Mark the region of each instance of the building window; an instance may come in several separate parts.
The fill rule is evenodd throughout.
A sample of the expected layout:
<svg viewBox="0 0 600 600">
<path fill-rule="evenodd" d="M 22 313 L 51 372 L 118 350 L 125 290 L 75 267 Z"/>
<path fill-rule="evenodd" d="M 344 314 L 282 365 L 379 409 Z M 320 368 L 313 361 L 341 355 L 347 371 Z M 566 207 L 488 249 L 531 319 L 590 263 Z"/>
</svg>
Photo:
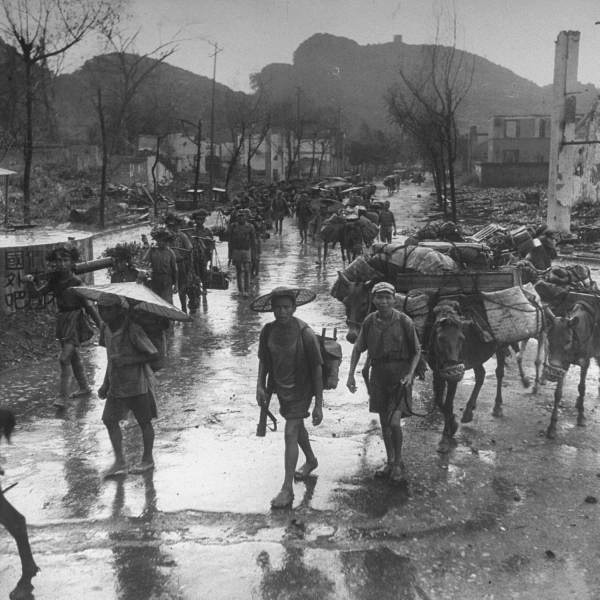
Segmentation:
<svg viewBox="0 0 600 600">
<path fill-rule="evenodd" d="M 519 138 L 519 120 L 505 120 L 505 129 L 504 134 L 506 138 Z"/>
<path fill-rule="evenodd" d="M 518 163 L 519 161 L 519 150 L 515 149 L 513 150 L 503 150 L 502 161 L 504 163 Z"/>
</svg>

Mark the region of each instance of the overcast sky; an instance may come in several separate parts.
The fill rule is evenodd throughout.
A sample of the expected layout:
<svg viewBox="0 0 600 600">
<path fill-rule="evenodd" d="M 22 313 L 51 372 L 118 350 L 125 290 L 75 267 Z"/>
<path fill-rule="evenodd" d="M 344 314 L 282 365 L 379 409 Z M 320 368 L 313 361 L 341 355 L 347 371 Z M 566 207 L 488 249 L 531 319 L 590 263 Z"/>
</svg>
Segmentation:
<svg viewBox="0 0 600 600">
<path fill-rule="evenodd" d="M 218 56 L 217 80 L 235 89 L 247 91 L 249 75 L 271 62 L 291 63 L 294 51 L 300 43 L 315 33 L 329 33 L 350 38 L 362 45 L 389 42 L 399 33 L 407 44 L 431 43 L 435 37 L 436 15 L 441 9 L 454 6 L 458 25 L 457 46 L 491 60 L 540 85 L 552 83 L 555 39 L 561 30 L 577 30 L 581 32 L 579 59 L 579 81 L 600 86 L 600 25 L 593 24 L 600 19 L 600 0 L 314 0 L 313 0 L 130 0 L 131 25 L 142 27 L 137 50 L 144 52 L 176 36 L 184 39 L 168 62 L 197 73 L 212 77 L 211 40 L 224 49 Z"/>
</svg>

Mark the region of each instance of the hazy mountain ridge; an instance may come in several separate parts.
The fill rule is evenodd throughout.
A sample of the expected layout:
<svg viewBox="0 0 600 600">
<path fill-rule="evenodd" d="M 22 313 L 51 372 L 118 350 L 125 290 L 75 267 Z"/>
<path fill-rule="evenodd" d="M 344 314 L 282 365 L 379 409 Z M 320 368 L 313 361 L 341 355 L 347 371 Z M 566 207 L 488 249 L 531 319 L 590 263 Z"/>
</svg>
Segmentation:
<svg viewBox="0 0 600 600">
<path fill-rule="evenodd" d="M 262 76 L 270 80 L 276 89 L 284 87 L 274 76 L 285 71 L 286 79 L 299 87 L 314 101 L 341 105 L 346 127 L 351 131 L 356 131 L 362 121 L 375 128 L 385 129 L 390 126 L 384 97 L 391 85 L 400 81 L 398 70 L 401 64 L 407 71 L 418 70 L 422 64 L 424 45 L 412 45 L 397 41 L 362 46 L 349 39 L 319 32 L 306 40 L 294 52 L 293 63 L 284 70 L 283 65 L 277 65 L 277 71 L 273 72 L 273 65 L 267 65 L 261 72 Z M 462 130 L 473 124 L 486 131 L 490 117 L 496 114 L 549 114 L 551 109 L 552 86 L 540 86 L 482 57 L 458 50 L 463 56 L 465 65 L 474 64 L 473 80 L 469 93 L 459 110 L 459 124 Z M 594 86 L 581 85 L 583 93 L 578 97 L 578 112 L 585 112 L 598 92 Z"/>
<path fill-rule="evenodd" d="M 408 70 L 421 68 L 425 45 L 405 44 L 399 39 L 385 43 L 361 45 L 350 39 L 325 33 L 317 33 L 300 44 L 294 53 L 292 64 L 270 62 L 258 74 L 269 88 L 273 99 L 295 98 L 299 87 L 301 107 L 307 100 L 313 106 L 338 110 L 344 127 L 352 137 L 364 123 L 375 129 L 390 129 L 390 124 L 384 98 L 390 87 L 399 81 L 398 69 L 401 64 Z M 212 82 L 211 78 L 165 63 L 159 65 L 140 87 L 140 92 L 131 110 L 131 131 L 152 133 L 153 128 L 166 127 L 172 130 L 181 129 L 181 121 L 195 122 L 202 117 L 204 136 L 208 135 Z M 550 114 L 553 86 L 540 86 L 482 57 L 464 52 L 464 64 L 474 63 L 475 68 L 471 90 L 458 111 L 459 125 L 463 131 L 474 124 L 485 132 L 492 115 Z M 53 80 L 52 110 L 59 139 L 65 142 L 97 141 L 97 116 L 94 109 L 95 89 L 100 86 L 107 101 L 117 88 L 115 72 L 116 55 L 100 55 L 89 60 L 73 73 L 61 74 Z M 216 88 L 217 137 L 225 138 L 225 132 L 219 120 L 219 109 L 228 95 L 243 95 L 218 82 Z M 586 112 L 599 91 L 592 85 L 579 84 L 578 113 Z M 0 62 L 15 64 L 15 49 L 0 41 Z M 10 85 L 6 74 L 3 81 L 0 77 L 0 93 Z M 128 60 L 135 61 L 138 57 L 131 55 Z"/>
</svg>

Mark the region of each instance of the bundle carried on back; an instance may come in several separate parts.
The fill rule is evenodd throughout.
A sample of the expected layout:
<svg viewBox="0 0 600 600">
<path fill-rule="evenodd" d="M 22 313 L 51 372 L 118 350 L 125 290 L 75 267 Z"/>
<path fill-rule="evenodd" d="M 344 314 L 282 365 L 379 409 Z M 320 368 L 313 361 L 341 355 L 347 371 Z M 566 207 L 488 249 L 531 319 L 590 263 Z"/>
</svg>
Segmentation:
<svg viewBox="0 0 600 600">
<path fill-rule="evenodd" d="M 383 278 L 383 274 L 379 272 L 370 265 L 367 259 L 362 255 L 360 255 L 345 268 L 342 273 L 349 281 L 356 282 L 363 282 Z"/>
<path fill-rule="evenodd" d="M 497 342 L 504 343 L 514 342 L 537 336 L 543 328 L 543 312 L 540 298 L 531 283 L 524 286 L 517 286 L 494 292 L 481 292 L 488 322 L 492 335 Z"/>
<path fill-rule="evenodd" d="M 491 268 L 493 259 L 491 249 L 485 244 L 474 242 L 425 241 L 421 241 L 418 245 L 424 247 L 431 248 L 449 256 L 465 269 L 472 270 L 488 270 Z"/>
<path fill-rule="evenodd" d="M 424 334 L 426 325 L 430 311 L 430 304 L 431 296 L 424 292 L 417 291 L 406 294 L 396 294 L 396 305 L 413 320 L 418 336 L 422 341 Z"/>
<path fill-rule="evenodd" d="M 358 222 L 362 232 L 363 238 L 368 245 L 376 238 L 379 232 L 379 228 L 375 223 L 365 216 L 360 216 Z"/>
<path fill-rule="evenodd" d="M 393 278 L 397 273 L 410 271 L 428 274 L 434 274 L 459 271 L 460 267 L 452 258 L 431 248 L 416 246 L 407 246 L 400 244 L 374 244 L 372 248 L 372 256 L 368 261 L 369 265 L 376 270 L 385 274 L 385 276 Z"/>
<path fill-rule="evenodd" d="M 320 231 L 320 235 L 327 241 L 339 238 L 344 227 L 346 222 L 343 216 L 335 214 L 324 220 Z"/>
</svg>

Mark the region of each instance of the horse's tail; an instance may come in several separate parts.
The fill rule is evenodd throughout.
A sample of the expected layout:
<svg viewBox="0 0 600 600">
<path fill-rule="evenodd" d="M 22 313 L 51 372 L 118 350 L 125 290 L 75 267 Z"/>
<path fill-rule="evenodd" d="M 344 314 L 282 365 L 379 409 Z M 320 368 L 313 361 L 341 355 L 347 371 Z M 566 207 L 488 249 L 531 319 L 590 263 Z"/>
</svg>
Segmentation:
<svg viewBox="0 0 600 600">
<path fill-rule="evenodd" d="M 14 415 L 11 411 L 4 409 L 0 409 L 0 440 L 3 435 L 9 441 L 15 426 L 16 422 Z"/>
</svg>

